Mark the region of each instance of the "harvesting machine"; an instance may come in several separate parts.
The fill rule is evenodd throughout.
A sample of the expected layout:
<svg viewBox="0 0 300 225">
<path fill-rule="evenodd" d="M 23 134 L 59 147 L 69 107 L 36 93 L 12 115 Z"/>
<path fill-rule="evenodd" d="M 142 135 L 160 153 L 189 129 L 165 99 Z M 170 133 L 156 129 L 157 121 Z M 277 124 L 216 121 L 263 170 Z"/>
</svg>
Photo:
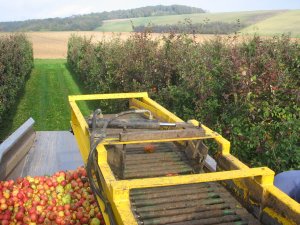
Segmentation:
<svg viewBox="0 0 300 225">
<path fill-rule="evenodd" d="M 293 225 L 300 224 L 300 205 L 273 185 L 274 172 L 266 167 L 250 168 L 230 154 L 230 142 L 217 133 L 195 120 L 185 122 L 148 97 L 148 93 L 122 93 L 118 94 L 102 94 L 69 96 L 69 101 L 71 108 L 71 126 L 79 146 L 80 152 L 87 169 L 91 187 L 97 199 L 106 223 L 112 225 L 157 225 L 162 224 L 183 225 L 206 224 L 262 224 L 271 225 L 288 224 Z M 91 100 L 112 101 L 116 100 L 127 102 L 128 110 L 114 114 L 106 114 L 98 108 L 91 117 L 85 117 L 80 110 L 77 103 Z M 215 161 L 210 161 L 209 151 L 204 142 L 217 142 Z"/>
</svg>

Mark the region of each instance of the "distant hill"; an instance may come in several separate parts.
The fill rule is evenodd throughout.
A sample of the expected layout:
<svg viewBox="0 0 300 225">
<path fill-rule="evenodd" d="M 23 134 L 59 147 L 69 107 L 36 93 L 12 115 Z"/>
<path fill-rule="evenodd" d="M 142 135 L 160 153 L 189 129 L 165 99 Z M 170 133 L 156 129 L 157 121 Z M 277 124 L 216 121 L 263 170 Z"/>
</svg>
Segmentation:
<svg viewBox="0 0 300 225">
<path fill-rule="evenodd" d="M 251 34 L 255 33 L 261 35 L 274 35 L 286 33 L 290 33 L 292 37 L 296 37 L 300 38 L 300 10 L 290 10 L 292 11 L 287 11 L 273 16 L 269 18 L 242 29 L 241 32 L 245 34 Z"/>
<path fill-rule="evenodd" d="M 150 31 L 155 32 L 167 32 L 169 31 L 204 34 L 228 34 L 238 32 L 245 34 L 274 35 L 285 33 L 290 33 L 292 37 L 300 37 L 300 10 L 273 10 L 255 11 L 233 12 L 209 13 L 202 9 L 198 8 L 180 5 L 173 5 L 169 6 L 157 5 L 125 10 L 119 10 L 108 12 L 94 13 L 83 15 L 79 15 L 63 18 L 55 18 L 8 22 L 0 22 L 0 32 L 29 31 L 90 31 L 119 32 L 142 31 L 146 29 L 150 26 Z"/>
<path fill-rule="evenodd" d="M 144 17 L 116 20 L 104 20 L 102 25 L 97 28 L 98 31 L 123 32 L 127 32 L 135 30 L 135 31 L 139 31 L 141 27 L 146 27 L 150 24 L 151 30 L 154 32 L 163 32 L 169 28 L 174 28 L 176 24 L 178 29 L 172 29 L 176 32 L 182 28 L 182 24 L 187 18 L 192 24 L 192 29 L 195 30 L 194 27 L 199 28 L 195 33 L 204 34 L 227 34 L 236 32 L 240 32 L 243 34 L 255 34 L 269 36 L 284 34 L 291 34 L 291 37 L 296 37 L 300 38 L 300 10 L 266 10 L 264 11 L 255 11 L 233 12 L 210 13 L 173 15 L 160 16 Z"/>
<path fill-rule="evenodd" d="M 199 8 L 180 5 L 175 5 L 167 6 L 160 5 L 156 6 L 150 6 L 133 9 L 125 10 L 119 10 L 108 12 L 94 13 L 83 15 L 77 15 L 69 17 L 63 18 L 59 18 L 39 19 L 22 21 L 6 22 L 0 22 L 0 31 L 10 32 L 15 31 L 89 31 L 94 30 L 102 25 L 103 20 L 122 19 L 130 18 L 160 16 L 173 15 L 188 14 L 201 13 L 205 13 L 204 9 Z"/>
<path fill-rule="evenodd" d="M 104 20 L 102 25 L 95 30 L 101 31 L 122 32 L 129 32 L 133 30 L 131 25 L 138 26 L 147 26 L 148 24 L 161 25 L 167 25 L 178 24 L 179 21 L 183 22 L 186 19 L 190 19 L 193 24 L 208 22 L 236 23 L 238 21 L 243 25 L 242 27 L 248 26 L 272 17 L 287 11 L 284 10 L 268 11 L 256 11 L 234 12 L 212 13 L 204 13 L 173 15 L 163 16 L 159 16 L 143 17 L 126 19 L 118 20 Z"/>
</svg>

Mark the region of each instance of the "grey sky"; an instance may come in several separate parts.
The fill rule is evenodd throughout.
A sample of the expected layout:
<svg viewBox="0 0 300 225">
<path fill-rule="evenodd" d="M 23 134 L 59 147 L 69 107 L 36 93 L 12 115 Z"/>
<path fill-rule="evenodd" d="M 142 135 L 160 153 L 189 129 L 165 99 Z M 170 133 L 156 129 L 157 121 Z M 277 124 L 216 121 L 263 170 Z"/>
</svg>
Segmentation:
<svg viewBox="0 0 300 225">
<path fill-rule="evenodd" d="M 32 19 L 58 17 L 65 17 L 73 15 L 84 14 L 92 12 L 98 12 L 115 10 L 120 9 L 128 9 L 151 5 L 160 5 L 158 4 L 166 5 L 177 4 L 193 6 L 202 8 L 211 12 L 245 11 L 256 10 L 292 9 L 300 9 L 300 0 L 163 0 L 126 0 L 107 0 L 103 1 L 99 0 L 13 0 L 9 1 L 5 0 L 0 0 L 0 21 L 8 21 Z"/>
</svg>

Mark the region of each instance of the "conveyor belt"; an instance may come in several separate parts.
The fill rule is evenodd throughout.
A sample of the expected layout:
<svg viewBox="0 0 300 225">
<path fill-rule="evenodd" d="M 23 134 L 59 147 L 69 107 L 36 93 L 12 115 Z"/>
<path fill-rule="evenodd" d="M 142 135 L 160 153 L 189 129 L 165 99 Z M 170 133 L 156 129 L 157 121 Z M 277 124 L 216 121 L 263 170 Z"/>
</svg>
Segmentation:
<svg viewBox="0 0 300 225">
<path fill-rule="evenodd" d="M 212 224 L 225 225 L 257 225 L 261 223 L 256 219 L 244 208 L 238 202 L 224 187 L 217 182 L 212 182 L 208 183 L 204 183 L 163 187 L 136 189 L 130 190 L 130 195 L 131 207 L 138 223 L 142 225 L 160 225 L 164 224 L 175 225 L 207 225 Z M 122 169 L 124 170 L 123 177 L 118 176 L 116 172 L 115 175 L 119 179 L 134 179 L 190 174 L 194 173 L 193 167 L 184 152 L 176 145 L 170 142 L 152 143 L 154 150 L 153 154 L 145 151 L 145 146 L 150 144 L 145 143 L 141 144 L 130 144 L 123 148 L 124 158 Z M 113 131 L 111 135 L 118 132 Z"/>
<path fill-rule="evenodd" d="M 200 225 L 216 224 L 221 225 L 225 224 L 246 225 L 259 224 L 261 223 L 257 220 L 243 208 L 240 205 L 228 192 L 225 188 L 218 183 L 214 182 L 204 183 L 188 185 L 140 189 L 133 189 L 130 193 L 130 199 L 133 211 L 139 224 L 148 225 L 159 225 L 163 224 L 178 225 Z"/>
<path fill-rule="evenodd" d="M 124 175 L 123 179 L 130 179 L 143 178 L 164 176 L 168 175 L 181 174 L 189 174 L 193 173 L 193 168 L 189 164 L 187 159 L 183 152 L 179 151 L 178 147 L 172 143 L 153 143 L 154 153 L 148 153 L 144 151 L 145 144 L 140 144 L 130 145 L 126 146 L 126 155 L 125 162 Z"/>
</svg>

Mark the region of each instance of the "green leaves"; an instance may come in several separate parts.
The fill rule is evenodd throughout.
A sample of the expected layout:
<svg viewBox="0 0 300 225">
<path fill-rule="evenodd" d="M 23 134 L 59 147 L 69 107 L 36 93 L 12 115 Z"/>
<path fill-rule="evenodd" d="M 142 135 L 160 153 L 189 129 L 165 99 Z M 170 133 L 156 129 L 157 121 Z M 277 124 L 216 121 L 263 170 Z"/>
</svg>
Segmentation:
<svg viewBox="0 0 300 225">
<path fill-rule="evenodd" d="M 124 41 L 117 38 L 110 41 L 94 44 L 78 37 L 73 37 L 69 40 L 68 63 L 93 93 L 114 92 L 148 91 L 153 98 L 184 119 L 196 118 L 216 131 L 221 131 L 223 135 L 231 141 L 232 151 L 238 158 L 252 166 L 266 165 L 277 171 L 299 168 L 299 141 L 300 99 L 299 88 L 300 72 L 299 68 L 300 56 L 300 45 L 286 36 L 263 39 L 257 36 L 241 41 L 236 41 L 236 37 L 224 39 L 218 37 L 214 39 L 198 42 L 194 38 L 187 35 L 178 35 L 173 33 L 165 35 L 162 40 L 155 39 L 147 33 L 134 34 L 128 39 Z"/>
<path fill-rule="evenodd" d="M 32 44 L 28 40 L 25 35 L 21 34 L 14 34 L 16 35 L 4 36 L 0 37 L 0 123 L 4 116 L 15 102 L 20 90 L 22 89 L 33 67 L 33 55 Z"/>
</svg>

